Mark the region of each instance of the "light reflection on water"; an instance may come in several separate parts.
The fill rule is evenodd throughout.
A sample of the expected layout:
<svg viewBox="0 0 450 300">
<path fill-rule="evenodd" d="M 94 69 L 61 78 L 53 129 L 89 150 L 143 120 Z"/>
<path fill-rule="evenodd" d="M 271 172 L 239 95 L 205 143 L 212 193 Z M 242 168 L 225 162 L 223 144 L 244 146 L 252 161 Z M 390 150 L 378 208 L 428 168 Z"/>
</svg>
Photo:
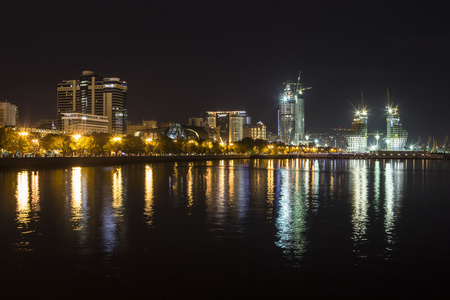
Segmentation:
<svg viewBox="0 0 450 300">
<path fill-rule="evenodd" d="M 71 218 L 73 224 L 74 230 L 81 230 L 86 223 L 82 221 L 87 217 L 86 212 L 86 203 L 82 203 L 86 198 L 83 199 L 83 193 L 82 180 L 81 167 L 73 167 L 71 177 L 71 198 L 70 200 L 72 217 Z"/>
<path fill-rule="evenodd" d="M 382 250 L 376 254 L 390 260 L 399 242 L 397 227 L 401 219 L 408 171 L 422 187 L 428 183 L 420 176 L 427 173 L 427 163 L 398 161 L 394 160 L 380 161 L 358 160 L 341 161 L 308 159 L 270 159 L 253 161 L 225 160 L 201 163 L 155 164 L 106 168 L 74 167 L 64 172 L 66 183 L 61 191 L 54 187 L 56 195 L 64 195 L 54 201 L 66 204 L 66 212 L 57 210 L 46 216 L 54 219 L 64 215 L 78 246 L 87 254 L 96 247 L 102 248 L 106 255 L 114 255 L 126 248 L 132 231 L 129 215 L 138 216 L 144 228 L 156 231 L 167 225 L 167 218 L 177 220 L 198 220 L 215 241 L 223 241 L 227 238 L 251 238 L 255 233 L 249 229 L 250 223 L 271 227 L 273 231 L 265 235 L 286 258 L 300 263 L 308 257 L 308 252 L 325 233 L 317 229 L 316 223 L 344 224 L 336 239 L 351 241 L 351 249 L 346 249 L 359 259 L 365 259 L 375 252 L 374 245 Z M 15 198 L 15 223 L 20 234 L 18 248 L 22 251 L 34 250 L 31 237 L 40 235 L 38 223 L 42 220 L 41 209 L 45 200 L 42 196 L 49 186 L 41 185 L 41 173 L 37 171 L 21 171 L 16 173 Z M 164 223 L 157 216 L 164 216 Z M 102 245 L 93 245 L 94 241 Z"/>
<path fill-rule="evenodd" d="M 304 232 L 307 230 L 305 218 L 306 212 L 305 195 L 300 189 L 299 182 L 301 179 L 301 173 L 294 172 L 287 167 L 286 169 L 280 171 L 280 190 L 278 216 L 276 220 L 277 234 L 278 240 L 274 243 L 281 248 L 288 259 L 292 259 L 296 258 L 301 259 L 303 254 L 306 250 L 307 241 Z"/>
<path fill-rule="evenodd" d="M 29 171 L 22 171 L 17 173 L 17 182 L 15 194 L 16 200 L 16 216 L 17 228 L 20 233 L 19 241 L 16 244 L 18 251 L 32 251 L 34 248 L 30 241 L 32 235 L 36 233 L 36 227 L 39 221 L 40 203 L 39 174 L 37 171 L 27 172 Z"/>
<path fill-rule="evenodd" d="M 386 246 L 387 259 L 390 255 L 389 252 L 391 252 L 396 241 L 395 225 L 397 220 L 401 215 L 400 211 L 403 195 L 402 195 L 405 183 L 404 178 L 404 162 L 390 162 L 385 165 L 385 205 L 384 209 L 385 213 L 384 221 Z"/>
<path fill-rule="evenodd" d="M 369 220 L 368 211 L 369 207 L 368 198 L 368 178 L 367 180 L 368 173 L 367 166 L 368 162 L 364 160 L 349 161 L 352 172 L 352 180 L 349 182 L 352 193 L 352 222 L 353 230 L 352 239 L 354 242 L 354 250 L 359 258 L 363 258 L 367 255 L 359 249 L 359 245 L 367 243 L 367 230 L 369 226 Z"/>
<path fill-rule="evenodd" d="M 146 164 L 145 169 L 145 201 L 144 214 L 146 221 L 147 224 L 151 227 L 152 227 L 153 220 L 154 206 L 154 191 L 153 174 L 153 170 L 152 166 Z"/>
</svg>

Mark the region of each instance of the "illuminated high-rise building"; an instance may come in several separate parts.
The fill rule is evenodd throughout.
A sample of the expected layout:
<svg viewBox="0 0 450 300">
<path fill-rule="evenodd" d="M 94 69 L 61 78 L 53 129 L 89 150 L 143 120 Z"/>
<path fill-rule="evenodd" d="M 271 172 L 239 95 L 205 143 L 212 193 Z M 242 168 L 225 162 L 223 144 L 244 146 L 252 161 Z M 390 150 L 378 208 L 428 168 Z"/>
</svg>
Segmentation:
<svg viewBox="0 0 450 300">
<path fill-rule="evenodd" d="M 80 113 L 108 117 L 108 132 L 112 134 L 126 134 L 127 110 L 127 82 L 119 80 L 121 78 L 104 78 L 103 76 L 92 71 L 83 71 L 78 80 L 66 80 L 58 84 L 57 91 L 57 125 L 58 129 L 63 130 L 63 122 L 62 118 L 65 113 Z"/>
<path fill-rule="evenodd" d="M 399 151 L 404 150 L 407 140 L 408 135 L 407 131 L 403 130 L 402 125 L 400 122 L 400 117 L 398 111 L 398 106 L 394 107 L 389 98 L 389 91 L 387 91 L 388 99 L 387 115 L 386 119 L 387 123 L 387 132 L 385 141 L 386 143 L 386 151 Z"/>
<path fill-rule="evenodd" d="M 218 136 L 215 138 L 219 141 L 225 143 L 232 143 L 243 139 L 243 132 L 244 124 L 248 123 L 249 117 L 248 119 L 246 111 L 207 111 L 207 122 L 209 127 L 218 131 Z"/>
<path fill-rule="evenodd" d="M 297 145 L 305 138 L 305 101 L 303 95 L 303 91 L 311 87 L 303 87 L 300 82 L 300 77 L 301 73 L 299 71 L 298 83 L 291 83 L 287 82 L 284 90 L 279 99 L 278 133 L 280 141 L 288 145 Z"/>
</svg>

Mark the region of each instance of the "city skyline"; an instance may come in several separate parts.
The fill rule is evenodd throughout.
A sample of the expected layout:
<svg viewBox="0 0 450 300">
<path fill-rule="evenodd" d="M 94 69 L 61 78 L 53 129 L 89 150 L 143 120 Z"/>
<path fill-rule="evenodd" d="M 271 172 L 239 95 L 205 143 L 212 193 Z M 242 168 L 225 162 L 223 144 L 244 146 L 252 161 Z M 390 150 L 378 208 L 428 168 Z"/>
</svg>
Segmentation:
<svg viewBox="0 0 450 300">
<path fill-rule="evenodd" d="M 13 3 L 6 4 L 8 15 L 1 18 L 3 27 L 9 29 L 4 36 L 5 46 L 1 51 L 4 58 L 0 76 L 0 98 L 19 106 L 21 124 L 30 125 L 41 119 L 54 117 L 56 95 L 54 89 L 57 83 L 87 69 L 123 79 L 129 83 L 129 114 L 131 122 L 139 122 L 143 119 L 156 119 L 160 122 L 175 122 L 186 123 L 187 119 L 209 110 L 246 110 L 255 122 L 262 121 L 270 131 L 276 132 L 278 101 L 286 80 L 294 82 L 300 69 L 304 85 L 314 87 L 305 97 L 305 131 L 310 132 L 330 132 L 330 128 L 350 128 L 353 111 L 347 100 L 357 103 L 362 88 L 369 111 L 368 132 L 385 130 L 387 101 L 385 91 L 389 87 L 392 101 L 399 105 L 404 129 L 409 132 L 408 142 L 415 142 L 420 134 L 423 142 L 430 134 L 441 140 L 448 132 L 449 91 L 445 87 L 450 78 L 445 68 L 448 64 L 449 36 L 443 10 L 432 8 L 373 5 L 355 6 L 351 4 L 329 3 L 280 6 L 264 4 L 257 6 L 227 7 L 210 13 L 203 7 L 188 6 L 171 8 L 138 2 L 122 3 L 116 1 L 87 4 L 61 3 L 54 5 L 39 5 L 27 0 L 23 7 Z"/>
</svg>

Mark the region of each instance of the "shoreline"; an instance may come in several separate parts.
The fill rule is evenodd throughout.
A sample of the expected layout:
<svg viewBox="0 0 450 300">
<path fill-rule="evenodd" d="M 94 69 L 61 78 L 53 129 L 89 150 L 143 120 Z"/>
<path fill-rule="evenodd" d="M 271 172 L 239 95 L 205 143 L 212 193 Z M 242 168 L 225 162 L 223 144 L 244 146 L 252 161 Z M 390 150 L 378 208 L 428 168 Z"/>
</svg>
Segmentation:
<svg viewBox="0 0 450 300">
<path fill-rule="evenodd" d="M 30 157 L 0 158 L 0 168 L 35 167 L 44 167 L 71 166 L 75 165 L 80 166 L 86 166 L 103 165 L 108 166 L 115 165 L 139 163 L 177 162 L 186 161 L 188 162 L 193 161 L 224 160 L 239 159 L 334 159 L 406 159 L 447 160 L 450 155 L 438 154 L 409 155 L 403 154 L 394 155 L 393 153 L 383 154 L 302 154 L 270 155 L 174 155 L 152 156 L 112 156 L 90 157 Z"/>
</svg>

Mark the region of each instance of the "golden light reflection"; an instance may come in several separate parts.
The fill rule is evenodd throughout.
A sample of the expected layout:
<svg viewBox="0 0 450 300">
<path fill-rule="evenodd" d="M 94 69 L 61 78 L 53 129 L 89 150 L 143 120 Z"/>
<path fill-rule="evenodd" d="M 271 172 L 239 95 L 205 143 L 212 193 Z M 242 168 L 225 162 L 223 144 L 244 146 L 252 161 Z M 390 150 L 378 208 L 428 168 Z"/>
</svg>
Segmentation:
<svg viewBox="0 0 450 300">
<path fill-rule="evenodd" d="M 225 170 L 223 167 L 221 168 L 220 168 L 218 173 L 217 188 L 217 195 L 216 195 L 221 207 L 224 207 L 225 205 L 225 179 L 226 181 L 225 174 Z M 221 166 L 223 166 L 223 160 L 220 162 Z"/>
<path fill-rule="evenodd" d="M 187 206 L 189 209 L 192 208 L 192 207 L 194 203 L 194 178 L 192 165 L 190 165 L 187 174 L 187 192 L 188 202 Z M 190 209 L 188 212 L 188 215 L 192 214 L 191 213 Z"/>
<path fill-rule="evenodd" d="M 235 180 L 235 169 L 233 165 L 234 164 L 230 164 L 230 168 L 228 170 L 228 182 L 229 200 L 228 205 L 233 205 L 232 203 L 234 202 L 237 197 L 236 198 L 236 193 L 235 189 L 237 184 L 234 180 Z M 240 186 L 243 186 L 238 184 L 237 188 L 242 187 Z"/>
<path fill-rule="evenodd" d="M 39 175 L 38 171 L 33 171 L 31 174 L 31 200 L 32 210 L 36 215 L 36 212 L 40 211 L 40 198 L 39 179 Z M 37 218 L 37 214 L 35 217 Z"/>
<path fill-rule="evenodd" d="M 267 222 L 271 223 L 273 218 L 274 205 L 275 197 L 274 171 L 273 166 L 273 159 L 268 160 L 267 181 L 267 199 L 266 222 Z"/>
<path fill-rule="evenodd" d="M 39 198 L 40 200 L 39 191 L 39 176 L 37 171 L 31 172 L 31 188 L 30 185 L 30 178 L 29 176 L 30 172 L 26 171 L 17 172 L 17 184 L 15 193 L 16 201 L 16 214 L 17 227 L 20 233 L 20 238 L 16 245 L 17 245 L 19 251 L 32 251 L 33 249 L 30 243 L 30 235 L 36 232 L 36 230 L 32 222 L 37 222 L 39 218 L 38 213 L 40 209 Z"/>
<path fill-rule="evenodd" d="M 29 190 L 28 175 L 28 171 L 22 171 L 17 174 L 17 185 L 16 192 L 17 206 L 16 210 L 17 214 L 17 220 L 19 224 L 19 228 L 25 228 L 31 220 L 31 207 L 29 201 Z"/>
<path fill-rule="evenodd" d="M 153 174 L 153 170 L 152 166 L 146 164 L 145 169 L 145 200 L 144 215 L 147 221 L 147 224 L 151 226 L 153 223 L 154 205 L 153 200 L 154 202 L 154 187 Z"/>
<path fill-rule="evenodd" d="M 176 199 L 178 199 L 183 193 L 183 178 L 180 174 L 179 169 L 177 163 L 174 163 L 173 169 L 173 173 L 169 178 L 169 195 L 170 195 Z"/>
<path fill-rule="evenodd" d="M 205 194 L 207 203 L 208 203 L 208 207 L 210 206 L 212 197 L 213 197 L 212 190 L 212 183 L 213 181 L 212 176 L 212 172 L 211 168 L 208 167 L 206 170 L 205 178 L 206 184 L 206 190 Z"/>
<path fill-rule="evenodd" d="M 81 221 L 83 218 L 83 203 L 82 186 L 82 182 L 81 167 L 72 167 L 71 190 L 71 211 L 72 215 L 71 219 L 74 225 L 74 230 L 81 230 L 83 226 Z"/>
<path fill-rule="evenodd" d="M 114 210 L 114 216 L 120 220 L 121 220 L 122 216 L 123 216 L 122 212 L 123 206 L 123 185 L 122 168 L 118 167 L 113 170 L 112 195 L 113 199 L 112 205 Z"/>
</svg>

